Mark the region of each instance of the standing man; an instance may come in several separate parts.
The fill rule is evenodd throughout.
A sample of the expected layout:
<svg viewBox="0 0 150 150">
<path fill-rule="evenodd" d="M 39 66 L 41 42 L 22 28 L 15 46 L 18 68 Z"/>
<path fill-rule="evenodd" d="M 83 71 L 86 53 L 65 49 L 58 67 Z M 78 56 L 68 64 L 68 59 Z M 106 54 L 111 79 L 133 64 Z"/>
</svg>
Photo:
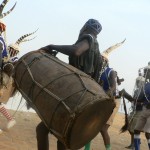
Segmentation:
<svg viewBox="0 0 150 150">
<path fill-rule="evenodd" d="M 136 78 L 135 87 L 133 95 L 133 97 L 130 101 L 130 99 L 128 99 L 131 103 L 132 112 L 130 113 L 129 118 L 128 117 L 129 123 L 128 130 L 131 136 L 131 144 L 125 148 L 130 149 L 134 149 L 134 130 L 138 120 L 141 114 L 143 102 L 142 104 L 141 100 L 139 100 L 139 94 L 141 90 L 142 86 L 145 81 L 145 78 L 140 75 L 141 76 L 139 76 Z"/>
<path fill-rule="evenodd" d="M 43 50 L 48 53 L 54 52 L 53 51 L 53 50 L 57 51 L 69 56 L 69 64 L 75 67 L 89 75 L 97 81 L 98 81 L 101 68 L 101 58 L 99 49 L 99 45 L 97 41 L 97 35 L 101 32 L 102 28 L 101 24 L 96 20 L 94 19 L 89 19 L 85 24 L 80 31 L 78 40 L 77 40 L 75 44 L 71 45 L 49 45 L 40 49 L 43 51 Z M 47 127 L 45 126 L 43 122 L 42 122 L 37 126 L 36 130 L 37 134 L 37 138 L 38 150 L 49 150 L 49 144 L 48 137 L 49 131 Z M 57 145 L 57 149 L 60 150 L 64 150 L 66 149 L 64 145 L 58 141 Z"/>
<path fill-rule="evenodd" d="M 114 50 L 122 45 L 125 41 L 124 39 L 123 41 L 114 45 L 110 47 L 101 53 L 103 62 L 102 67 L 100 74 L 99 81 L 100 79 L 100 84 L 103 88 L 104 90 L 108 95 L 108 96 L 112 97 L 113 100 L 114 98 L 114 94 L 119 96 L 119 92 L 116 86 L 118 85 L 116 84 L 117 82 L 119 86 L 120 85 L 122 81 L 118 77 L 116 72 L 111 68 L 109 68 L 109 62 L 108 58 L 110 53 Z M 111 124 L 112 124 L 113 120 L 113 119 L 119 108 L 120 103 L 117 103 L 116 107 L 114 108 L 113 113 L 108 121 L 104 126 L 102 129 L 101 133 L 103 138 L 106 149 L 106 150 L 110 150 L 111 149 L 110 142 L 110 138 L 108 133 L 108 129 Z M 89 143 L 85 145 L 85 149 L 83 150 L 90 150 L 90 146 L 91 142 L 89 142 Z"/>
<path fill-rule="evenodd" d="M 108 59 L 103 56 L 103 57 L 107 63 L 107 65 L 104 70 L 104 71 L 101 76 L 100 79 L 100 84 L 103 88 L 104 90 L 108 95 L 108 96 L 112 97 L 112 100 L 113 98 L 116 104 L 116 106 L 113 111 L 112 114 L 106 123 L 103 127 L 101 131 L 100 131 L 103 138 L 106 150 L 111 150 L 110 137 L 108 133 L 108 130 L 109 128 L 112 124 L 115 116 L 118 111 L 120 104 L 120 99 L 119 92 L 117 86 L 118 85 L 117 80 L 117 74 L 113 69 L 109 67 L 108 63 Z"/>
<path fill-rule="evenodd" d="M 148 75 L 149 68 L 144 68 L 144 77 L 146 78 L 141 78 L 140 82 L 141 86 L 141 87 L 139 91 L 138 102 L 139 100 L 142 104 L 143 102 L 142 109 L 141 113 L 137 121 L 134 131 L 134 142 L 135 150 L 140 150 L 140 143 L 141 145 L 140 138 L 140 132 L 144 132 L 146 137 L 149 149 L 150 150 L 150 84 L 149 80 L 146 79 L 149 79 L 149 73 Z"/>
</svg>

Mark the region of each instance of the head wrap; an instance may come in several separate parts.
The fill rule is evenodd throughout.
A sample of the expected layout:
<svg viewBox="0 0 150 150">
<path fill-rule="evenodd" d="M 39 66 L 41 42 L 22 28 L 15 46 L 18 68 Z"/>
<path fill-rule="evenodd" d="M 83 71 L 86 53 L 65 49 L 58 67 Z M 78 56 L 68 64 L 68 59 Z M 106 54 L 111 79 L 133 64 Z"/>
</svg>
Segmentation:
<svg viewBox="0 0 150 150">
<path fill-rule="evenodd" d="M 85 24 L 80 31 L 80 33 L 86 30 L 87 29 L 91 29 L 96 35 L 100 33 L 102 29 L 102 27 L 100 23 L 98 23 L 100 22 L 94 19 L 89 19 Z"/>
</svg>

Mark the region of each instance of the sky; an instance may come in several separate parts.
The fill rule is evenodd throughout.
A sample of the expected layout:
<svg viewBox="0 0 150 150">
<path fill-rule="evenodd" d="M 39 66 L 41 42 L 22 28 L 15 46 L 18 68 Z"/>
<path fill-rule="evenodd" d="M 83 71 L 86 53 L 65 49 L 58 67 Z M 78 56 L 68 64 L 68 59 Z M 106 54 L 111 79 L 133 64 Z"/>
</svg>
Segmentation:
<svg viewBox="0 0 150 150">
<path fill-rule="evenodd" d="M 30 51 L 35 50 L 47 45 L 52 44 L 63 44 L 67 45 L 75 43 L 78 37 L 79 32 L 81 28 L 88 19 L 93 18 L 99 20 L 103 28 L 101 32 L 98 36 L 99 47 L 101 52 L 113 45 L 127 38 L 124 44 L 110 54 L 109 61 L 110 67 L 117 71 L 120 78 L 124 78 L 125 80 L 120 87 L 120 89 L 125 88 L 131 95 L 134 86 L 135 80 L 138 74 L 138 69 L 147 65 L 150 60 L 149 40 L 150 40 L 150 0 L 54 0 L 17 0 L 17 5 L 13 12 L 4 19 L 7 26 L 7 42 L 8 44 L 16 42 L 17 39 L 24 34 L 32 32 L 39 28 L 39 29 L 35 35 L 37 37 L 33 40 L 25 43 L 22 43 L 21 48 L 20 56 Z M 5 6 L 4 12 L 11 8 L 16 1 L 14 0 L 10 0 L 6 7 Z M 67 56 L 60 54 L 58 56 L 62 61 L 68 62 Z"/>
</svg>

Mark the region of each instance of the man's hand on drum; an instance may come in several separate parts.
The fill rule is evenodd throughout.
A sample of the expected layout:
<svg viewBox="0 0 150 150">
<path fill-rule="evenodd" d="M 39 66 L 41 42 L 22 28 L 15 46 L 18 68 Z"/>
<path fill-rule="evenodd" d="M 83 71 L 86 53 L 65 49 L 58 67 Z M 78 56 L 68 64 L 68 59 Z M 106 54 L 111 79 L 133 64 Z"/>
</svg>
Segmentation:
<svg viewBox="0 0 150 150">
<path fill-rule="evenodd" d="M 48 45 L 48 46 L 42 48 L 38 51 L 48 53 L 52 55 L 52 56 L 56 56 L 58 52 L 55 50 L 53 50 L 52 45 Z"/>
<path fill-rule="evenodd" d="M 40 48 L 39 52 L 40 51 L 42 52 L 51 53 L 53 50 L 52 45 L 50 45 Z"/>
</svg>

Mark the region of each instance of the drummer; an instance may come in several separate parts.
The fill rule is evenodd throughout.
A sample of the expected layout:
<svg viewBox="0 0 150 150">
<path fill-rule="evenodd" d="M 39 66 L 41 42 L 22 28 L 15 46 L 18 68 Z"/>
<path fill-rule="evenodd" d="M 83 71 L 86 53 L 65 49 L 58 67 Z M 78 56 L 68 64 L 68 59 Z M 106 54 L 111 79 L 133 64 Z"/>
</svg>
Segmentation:
<svg viewBox="0 0 150 150">
<path fill-rule="evenodd" d="M 116 103 L 116 107 L 114 108 L 113 112 L 110 117 L 106 123 L 103 127 L 101 131 L 100 131 L 103 138 L 103 139 L 105 146 L 106 150 L 111 150 L 110 139 L 110 137 L 108 131 L 109 128 L 112 124 L 115 116 L 118 111 L 120 104 L 120 99 L 119 92 L 117 86 L 118 85 L 117 80 L 117 72 L 113 70 L 115 69 L 109 67 L 108 62 L 108 57 L 105 56 L 107 55 L 102 54 L 103 58 L 106 63 L 104 70 L 104 71 L 100 77 L 100 84 L 103 88 L 104 90 L 107 94 L 107 95 L 113 99 L 114 99 L 115 103 Z"/>
<path fill-rule="evenodd" d="M 50 53 L 54 50 L 62 53 L 69 56 L 69 64 L 81 70 L 92 77 L 97 81 L 99 77 L 99 72 L 101 69 L 100 53 L 99 49 L 99 45 L 97 40 L 97 36 L 100 32 L 102 30 L 102 26 L 101 25 L 97 20 L 93 19 L 89 19 L 85 24 L 80 31 L 78 39 L 75 44 L 71 45 L 49 45 L 45 47 L 44 47 L 40 49 L 47 51 L 45 52 Z"/>
<path fill-rule="evenodd" d="M 101 24 L 97 20 L 93 19 L 89 19 L 84 25 L 81 29 L 79 35 L 78 39 L 75 44 L 71 45 L 49 45 L 40 49 L 40 51 L 44 51 L 51 54 L 54 52 L 53 50 L 57 51 L 69 56 L 69 64 L 79 69 L 89 75 L 97 81 L 98 81 L 99 77 L 99 73 L 101 69 L 102 64 L 101 63 L 101 57 L 99 49 L 99 45 L 97 39 L 97 35 L 101 32 L 102 28 Z M 37 127 L 36 129 L 37 137 L 38 150 L 48 150 L 49 145 L 48 136 L 49 131 L 47 127 L 45 126 L 43 122 L 41 122 Z M 58 141 L 57 145 L 57 149 L 60 150 L 64 150 L 66 149 L 64 145 Z"/>
</svg>

